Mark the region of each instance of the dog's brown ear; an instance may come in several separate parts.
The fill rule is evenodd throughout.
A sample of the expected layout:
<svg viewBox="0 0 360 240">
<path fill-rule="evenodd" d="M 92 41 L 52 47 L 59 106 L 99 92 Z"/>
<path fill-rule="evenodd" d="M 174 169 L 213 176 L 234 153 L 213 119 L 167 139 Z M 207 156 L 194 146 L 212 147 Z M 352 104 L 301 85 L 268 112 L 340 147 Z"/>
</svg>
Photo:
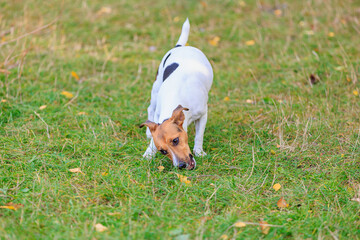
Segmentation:
<svg viewBox="0 0 360 240">
<path fill-rule="evenodd" d="M 139 127 L 141 128 L 145 126 L 147 126 L 149 128 L 150 132 L 151 132 L 155 131 L 158 126 L 159 125 L 149 120 L 145 121 L 147 122 L 141 124 Z"/>
<path fill-rule="evenodd" d="M 180 126 L 182 126 L 183 123 L 185 119 L 185 114 L 184 116 L 183 110 L 187 111 L 190 109 L 186 108 L 185 108 L 180 105 L 178 105 L 174 110 L 170 119 L 171 120 L 175 123 Z"/>
</svg>

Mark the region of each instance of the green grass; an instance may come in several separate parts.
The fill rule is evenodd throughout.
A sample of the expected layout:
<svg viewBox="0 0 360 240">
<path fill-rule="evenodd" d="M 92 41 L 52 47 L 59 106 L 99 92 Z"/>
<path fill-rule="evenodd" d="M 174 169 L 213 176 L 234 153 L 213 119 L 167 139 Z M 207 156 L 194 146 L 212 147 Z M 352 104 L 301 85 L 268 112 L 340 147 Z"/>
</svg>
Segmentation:
<svg viewBox="0 0 360 240">
<path fill-rule="evenodd" d="M 359 1 L 290 1 L 282 3 L 275 1 L 164 1 L 50 1 L 29 0 L 25 1 L 0 1 L 0 92 L 0 207 L 9 203 L 24 204 L 19 210 L 0 209 L 0 239 L 246 239 L 360 239 L 360 203 L 350 200 L 360 195 L 360 96 L 352 91 L 360 91 L 360 57 L 359 40 L 360 26 Z M 191 28 L 189 44 L 201 49 L 211 61 L 215 76 L 209 99 L 209 117 L 204 142 L 206 157 L 197 159 L 197 168 L 193 171 L 183 171 L 173 168 L 169 160 L 159 155 L 149 162 L 141 157 L 147 146 L 145 130 L 137 127 L 148 118 L 146 112 L 157 67 L 164 53 L 176 44 L 185 17 L 190 18 Z M 232 227 L 237 221 L 257 223 L 262 220 L 282 227 L 271 227 L 268 234 L 263 234 L 255 224 L 240 228 Z M 7 42 L 53 21 L 57 17 L 57 21 L 49 27 L 11 43 Z M 191 186 L 181 183 L 174 172 L 190 177 Z M 283 209 L 277 208 L 277 202 L 282 196 L 290 206 Z M 217 35 L 221 38 L 218 46 L 212 46 L 208 41 Z M 109 228 L 106 232 L 97 232 L 94 226 L 99 223 Z M 61 94 L 62 90 L 72 92 L 75 97 L 69 100 Z M 111 7 L 111 13 L 98 14 L 101 7 Z M 313 73 L 319 81 L 313 86 L 308 79 Z M 283 187 L 276 193 L 271 187 L 279 182 Z M 195 130 L 191 128 L 189 134 L 191 149 Z M 72 173 L 68 170 L 78 167 L 85 173 Z M 80 76 L 80 82 L 70 75 L 73 70 Z M 250 47 L 244 43 L 253 39 L 256 43 Z M 160 164 L 166 167 L 162 173 L 157 169 Z M 38 108 L 47 105 L 42 111 Z"/>
</svg>

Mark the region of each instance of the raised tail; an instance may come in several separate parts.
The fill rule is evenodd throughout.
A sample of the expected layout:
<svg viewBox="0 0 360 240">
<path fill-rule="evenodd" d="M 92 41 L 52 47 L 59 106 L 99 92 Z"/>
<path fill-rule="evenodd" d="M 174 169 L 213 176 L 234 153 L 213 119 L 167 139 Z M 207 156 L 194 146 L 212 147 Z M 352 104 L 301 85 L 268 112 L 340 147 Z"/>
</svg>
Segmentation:
<svg viewBox="0 0 360 240">
<path fill-rule="evenodd" d="M 187 43 L 188 38 L 190 29 L 190 24 L 188 18 L 187 18 L 182 27 L 182 31 L 178 41 L 176 45 L 176 47 L 183 46 Z"/>
</svg>

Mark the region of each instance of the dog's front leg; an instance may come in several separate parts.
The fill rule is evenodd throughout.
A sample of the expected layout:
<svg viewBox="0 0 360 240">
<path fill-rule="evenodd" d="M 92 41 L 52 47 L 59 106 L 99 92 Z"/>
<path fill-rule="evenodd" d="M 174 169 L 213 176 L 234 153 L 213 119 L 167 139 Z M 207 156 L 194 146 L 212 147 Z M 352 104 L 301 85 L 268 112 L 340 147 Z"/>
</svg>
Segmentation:
<svg viewBox="0 0 360 240">
<path fill-rule="evenodd" d="M 205 128 L 207 120 L 207 113 L 205 113 L 201 118 L 195 121 L 195 131 L 196 129 L 195 140 L 194 149 L 193 149 L 195 156 L 205 156 L 206 154 L 203 150 L 203 140 Z"/>
<path fill-rule="evenodd" d="M 150 143 L 148 147 L 143 155 L 144 158 L 149 159 L 153 158 L 155 156 L 157 149 L 154 143 L 153 139 L 152 137 Z"/>
</svg>

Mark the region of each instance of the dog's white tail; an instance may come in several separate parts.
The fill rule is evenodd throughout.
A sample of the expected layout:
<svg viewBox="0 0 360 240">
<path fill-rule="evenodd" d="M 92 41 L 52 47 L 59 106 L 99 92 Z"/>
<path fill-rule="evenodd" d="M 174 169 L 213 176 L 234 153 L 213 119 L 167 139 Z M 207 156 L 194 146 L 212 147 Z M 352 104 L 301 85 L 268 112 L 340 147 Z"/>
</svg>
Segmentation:
<svg viewBox="0 0 360 240">
<path fill-rule="evenodd" d="M 184 46 L 187 42 L 189 34 L 190 28 L 190 24 L 188 18 L 187 18 L 182 27 L 182 31 L 178 41 L 176 45 L 177 46 Z"/>
</svg>

